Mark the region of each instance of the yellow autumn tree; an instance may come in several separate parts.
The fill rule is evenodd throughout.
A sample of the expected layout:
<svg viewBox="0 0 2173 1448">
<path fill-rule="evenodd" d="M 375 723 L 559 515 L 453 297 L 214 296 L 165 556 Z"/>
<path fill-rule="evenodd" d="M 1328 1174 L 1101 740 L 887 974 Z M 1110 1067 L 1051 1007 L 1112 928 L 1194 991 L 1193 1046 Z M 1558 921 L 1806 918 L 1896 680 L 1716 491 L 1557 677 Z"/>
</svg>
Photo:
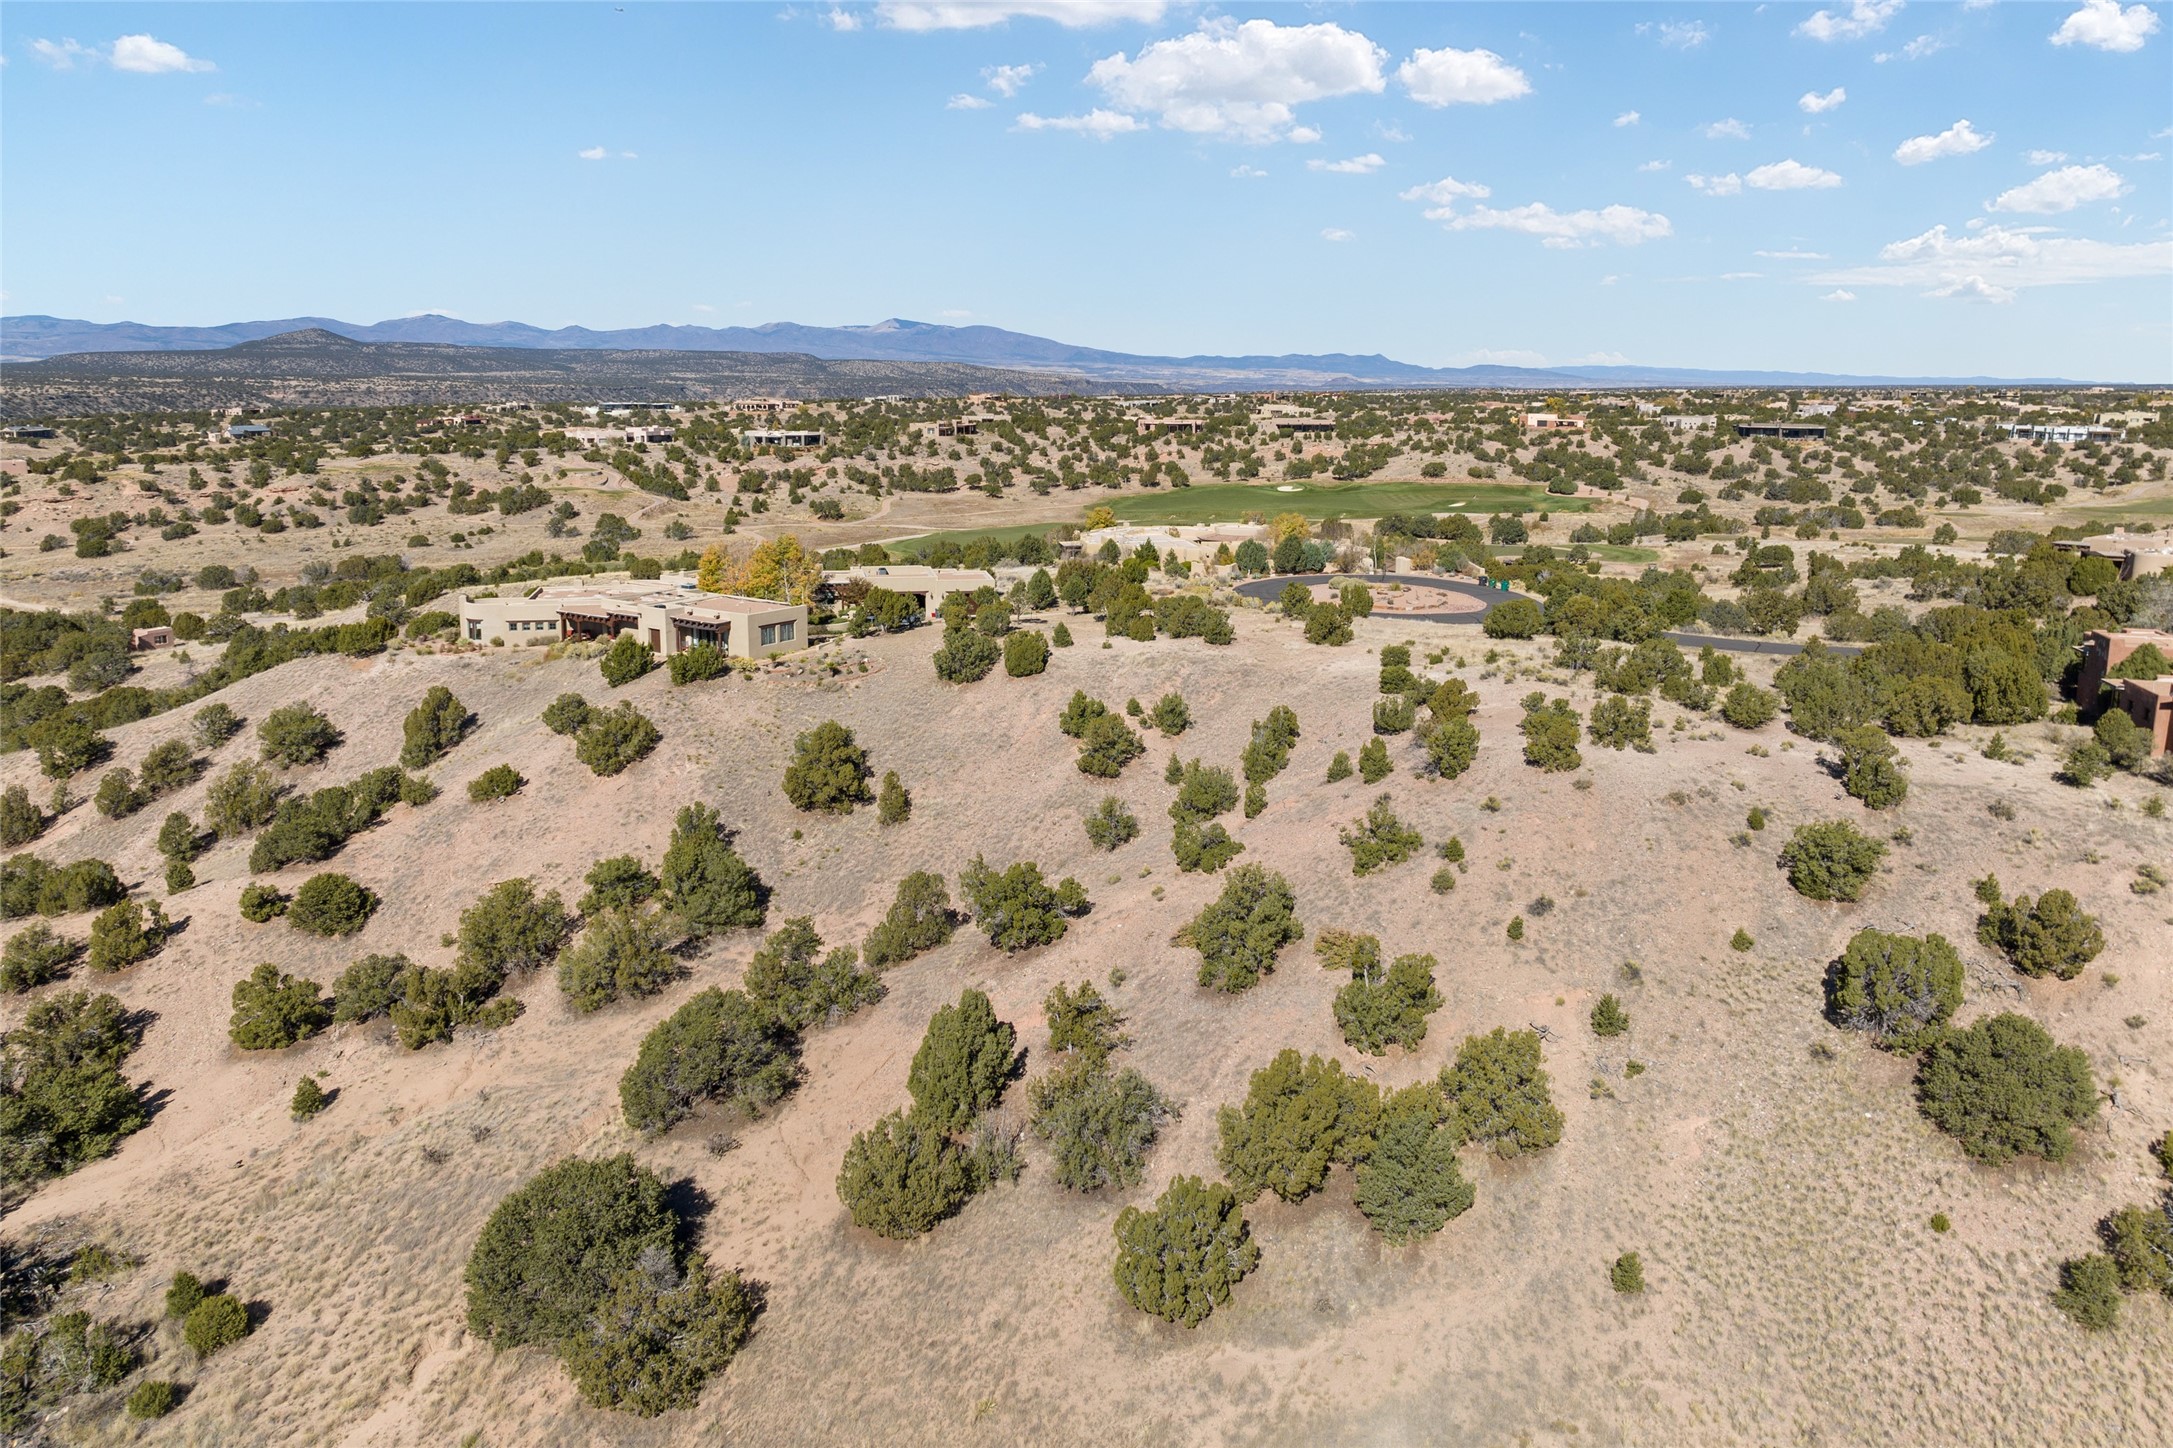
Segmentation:
<svg viewBox="0 0 2173 1448">
<path fill-rule="evenodd" d="M 1105 505 L 1098 505 L 1088 509 L 1085 516 L 1084 527 L 1086 532 L 1115 526 L 1118 520 L 1112 508 Z"/>
<path fill-rule="evenodd" d="M 1273 542 L 1279 543 L 1290 536 L 1303 540 L 1310 537 L 1312 531 L 1310 521 L 1303 515 L 1292 511 L 1273 516 L 1268 525 Z"/>
<path fill-rule="evenodd" d="M 748 598 L 773 598 L 779 602 L 811 602 L 815 596 L 815 585 L 821 582 L 821 554 L 804 549 L 795 535 L 788 534 L 756 545 L 738 571 L 728 575 L 731 593 Z"/>
<path fill-rule="evenodd" d="M 735 586 L 740 570 L 740 563 L 721 545 L 712 545 L 703 554 L 698 562 L 697 585 L 699 590 L 712 593 L 730 593 L 735 591 Z"/>
</svg>

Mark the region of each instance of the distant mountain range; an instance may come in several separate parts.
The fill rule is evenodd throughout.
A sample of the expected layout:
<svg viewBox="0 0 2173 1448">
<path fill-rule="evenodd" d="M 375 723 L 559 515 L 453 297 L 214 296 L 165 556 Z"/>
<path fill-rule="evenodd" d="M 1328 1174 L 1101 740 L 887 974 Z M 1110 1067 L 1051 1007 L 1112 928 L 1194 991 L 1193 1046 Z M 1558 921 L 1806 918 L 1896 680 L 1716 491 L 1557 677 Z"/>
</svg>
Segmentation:
<svg viewBox="0 0 2173 1448">
<path fill-rule="evenodd" d="M 498 402 L 631 402 L 706 401 L 749 396 L 816 398 L 885 396 L 954 397 L 977 392 L 1046 395 L 1094 390 L 1142 390 L 1119 383 L 1091 384 L 1075 376 L 943 362 L 817 359 L 804 353 L 487 347 L 405 342 L 360 342 L 312 327 L 213 349 L 76 353 L 0 365 L 0 418 L 63 417 L 105 412 L 184 411 L 236 406 L 299 407 L 470 405 Z"/>
<path fill-rule="evenodd" d="M 1629 366 L 1427 368 L 1376 355 L 1320 354 L 1168 357 L 1130 354 L 1078 346 L 988 326 L 957 327 L 894 319 L 868 326 L 820 327 L 789 323 L 720 328 L 668 325 L 601 331 L 576 326 L 551 330 L 515 322 L 480 324 L 428 313 L 366 325 L 313 317 L 231 323 L 209 327 L 168 327 L 126 322 L 103 324 L 38 315 L 0 317 L 0 362 L 18 362 L 82 353 L 214 350 L 301 330 L 318 330 L 360 342 L 444 344 L 472 348 L 587 351 L 794 353 L 821 360 L 944 363 L 1060 374 L 1091 383 L 1145 385 L 1175 390 L 1390 388 L 1476 388 L 1933 386 L 1994 385 L 2083 385 L 2061 378 L 1923 377 Z"/>
</svg>

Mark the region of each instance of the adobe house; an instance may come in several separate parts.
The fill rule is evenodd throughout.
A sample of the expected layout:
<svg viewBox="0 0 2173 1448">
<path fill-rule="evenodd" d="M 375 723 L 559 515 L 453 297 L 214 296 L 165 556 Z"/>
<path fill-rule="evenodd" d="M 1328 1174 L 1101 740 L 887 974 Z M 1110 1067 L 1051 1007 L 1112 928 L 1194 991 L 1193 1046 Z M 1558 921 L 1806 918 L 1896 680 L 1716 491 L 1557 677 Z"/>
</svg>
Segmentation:
<svg viewBox="0 0 2173 1448">
<path fill-rule="evenodd" d="M 2083 657 L 2076 698 L 2085 712 L 2094 708 L 2104 687 L 2110 684 L 2114 691 L 2107 706 L 2125 711 L 2151 738 L 2151 755 L 2166 755 L 2173 730 L 2173 671 L 2150 679 L 2108 679 L 2109 675 L 2146 643 L 2155 645 L 2168 659 L 2173 659 L 2173 633 L 2145 628 L 2114 631 L 2090 630 L 2080 648 Z"/>
<path fill-rule="evenodd" d="M 173 646 L 176 637 L 169 625 L 132 628 L 130 646 L 132 652 Z"/>
<path fill-rule="evenodd" d="M 608 584 L 550 584 L 510 595 L 461 598 L 459 610 L 460 636 L 471 643 L 543 643 L 575 639 L 612 639 L 630 631 L 656 655 L 668 658 L 704 642 L 736 658 L 759 659 L 804 648 L 808 640 L 808 609 L 803 605 L 697 591 L 687 574 L 676 579 Z"/>
</svg>

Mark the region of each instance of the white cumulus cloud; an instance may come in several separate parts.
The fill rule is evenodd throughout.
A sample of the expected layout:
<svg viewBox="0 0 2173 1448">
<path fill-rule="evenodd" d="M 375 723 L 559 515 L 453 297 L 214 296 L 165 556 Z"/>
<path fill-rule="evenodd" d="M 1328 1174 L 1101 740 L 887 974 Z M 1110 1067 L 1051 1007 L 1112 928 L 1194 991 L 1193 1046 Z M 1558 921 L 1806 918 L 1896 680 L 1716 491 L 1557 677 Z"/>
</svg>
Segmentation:
<svg viewBox="0 0 2173 1448">
<path fill-rule="evenodd" d="M 1491 189 L 1484 184 L 1465 182 L 1452 177 L 1445 177 L 1438 181 L 1411 187 L 1399 193 L 1399 199 L 1410 202 L 1426 202 L 1430 208 L 1423 213 L 1429 220 L 1446 220 L 1454 214 L 1454 204 L 1461 200 L 1482 200 L 1491 196 Z"/>
<path fill-rule="evenodd" d="M 946 102 L 946 108 L 954 110 L 977 110 L 990 108 L 993 103 L 985 98 L 964 92 L 952 95 Z"/>
<path fill-rule="evenodd" d="M 2003 192 L 1986 205 L 1990 211 L 2046 215 L 2060 214 L 2090 203 L 2116 199 L 2129 189 L 2123 178 L 2106 165 L 2095 164 L 2087 166 L 2070 165 L 2048 172 L 2027 183 Z"/>
<path fill-rule="evenodd" d="M 1638 172 L 1648 173 L 1665 171 L 1671 168 L 1671 161 L 1655 159 L 1642 163 L 1637 168 Z"/>
<path fill-rule="evenodd" d="M 1102 108 L 1096 108 L 1083 115 L 1045 117 L 1029 112 L 1020 114 L 1015 124 L 1016 129 L 1031 131 L 1050 130 L 1072 132 L 1103 140 L 1119 135 L 1146 130 L 1148 125 L 1136 117 Z"/>
<path fill-rule="evenodd" d="M 2025 159 L 2028 164 L 2035 166 L 2052 166 L 2069 160 L 2068 153 L 2054 150 L 2033 149 L 2025 153 Z"/>
<path fill-rule="evenodd" d="M 1293 127 L 1296 107 L 1310 101 L 1385 90 L 1387 53 L 1365 36 L 1330 23 L 1285 27 L 1266 20 L 1208 19 L 1189 35 L 1152 42 L 1130 57 L 1120 52 L 1094 63 L 1086 77 L 1125 110 L 1154 112 L 1166 129 L 1264 142 L 1282 136 L 1298 141 L 1301 128 Z"/>
<path fill-rule="evenodd" d="M 1042 67 L 1037 63 L 1019 65 L 998 65 L 984 68 L 982 72 L 988 88 L 1007 98 L 1013 97 Z"/>
<path fill-rule="evenodd" d="M 2082 7 L 2068 16 L 2050 38 L 2052 44 L 2060 46 L 2079 44 L 2106 51 L 2127 53 L 2141 49 L 2147 38 L 2160 28 L 2160 18 L 2147 5 L 2139 3 L 2124 8 L 2115 0 L 2084 0 Z"/>
<path fill-rule="evenodd" d="M 1761 258 L 1787 260 L 1829 260 L 1829 254 L 1803 250 L 1788 249 L 1786 250 L 1758 250 L 1753 253 Z"/>
<path fill-rule="evenodd" d="M 1532 203 L 1504 210 L 1483 206 L 1445 218 L 1441 223 L 1451 231 L 1504 230 L 1539 237 L 1545 246 L 1564 249 L 1607 243 L 1627 246 L 1672 235 L 1672 225 L 1664 215 L 1620 204 L 1559 213 L 1543 203 Z"/>
<path fill-rule="evenodd" d="M 1524 73 L 1490 50 L 1418 49 L 1398 68 L 1397 77 L 1415 100 L 1434 109 L 1454 104 L 1489 104 L 1528 95 L 1532 88 Z"/>
<path fill-rule="evenodd" d="M 858 13 L 834 6 L 827 13 L 825 20 L 835 30 L 841 32 L 854 32 L 862 28 L 862 20 Z"/>
<path fill-rule="evenodd" d="M 1641 121 L 1641 114 L 1636 110 L 1632 109 L 1624 112 L 1614 118 L 1613 124 L 1617 129 L 1636 125 Z"/>
<path fill-rule="evenodd" d="M 1933 135 L 1920 135 L 1904 141 L 1894 150 L 1893 159 L 1903 166 L 1916 166 L 1947 157 L 1971 154 L 1990 145 L 1995 136 L 1977 132 L 1968 119 L 1961 119 L 1944 131 Z"/>
<path fill-rule="evenodd" d="M 1152 24 L 1160 20 L 1168 7 L 1167 0 L 885 0 L 875 8 L 881 23 L 907 32 L 983 28 L 1002 24 L 1013 18 L 1046 19 L 1072 29 L 1126 21 Z"/>
<path fill-rule="evenodd" d="M 1857 40 L 1882 31 L 1894 15 L 1903 9 L 1903 0 L 1854 0 L 1845 13 L 1820 9 L 1796 27 L 1795 33 L 1822 42 Z"/>
<path fill-rule="evenodd" d="M 1858 300 L 1856 293 L 1843 289 L 1837 289 L 1823 295 L 1820 299 L 1827 302 L 1844 303 Z"/>
<path fill-rule="evenodd" d="M 113 44 L 110 59 L 115 69 L 135 73 L 152 74 L 212 71 L 216 68 L 212 62 L 191 56 L 179 47 L 156 39 L 147 33 L 120 36 Z"/>
<path fill-rule="evenodd" d="M 1847 93 L 1844 87 L 1836 87 L 1827 93 L 1807 92 L 1798 101 L 1799 109 L 1809 114 L 1821 114 L 1836 108 L 1846 101 Z"/>
<path fill-rule="evenodd" d="M 579 159 L 598 161 L 606 159 L 609 154 L 608 149 L 602 146 L 595 146 L 576 152 Z"/>
<path fill-rule="evenodd" d="M 1925 295 L 1935 298 L 1956 298 L 1995 304 L 2002 304 L 2014 301 L 2018 293 L 2012 289 L 1989 282 L 1981 276 L 1972 274 L 1954 280 L 1928 291 Z"/>
<path fill-rule="evenodd" d="M 1880 249 L 1877 264 L 1819 272 L 1810 279 L 1820 284 L 1844 286 L 1905 286 L 1925 288 L 1928 294 L 1998 300 L 1992 293 L 2014 294 L 2026 288 L 2142 278 L 2173 278 L 2173 240 L 2123 244 L 2044 233 L 2042 229 L 1991 224 L 1958 236 L 1942 225 Z"/>
<path fill-rule="evenodd" d="M 1668 21 L 1655 24 L 1650 22 L 1640 23 L 1636 28 L 1638 34 L 1655 33 L 1661 46 L 1688 51 L 1704 45 L 1711 37 L 1712 32 L 1700 21 Z"/>
<path fill-rule="evenodd" d="M 1748 127 L 1738 119 L 1730 117 L 1707 125 L 1702 128 L 1702 133 L 1708 140 L 1728 139 L 1749 140 L 1751 134 Z"/>
<path fill-rule="evenodd" d="M 1339 174 L 1363 175 L 1372 173 L 1385 165 L 1385 159 L 1376 152 L 1337 161 L 1309 160 L 1306 167 L 1311 170 Z"/>
<path fill-rule="evenodd" d="M 29 47 L 33 55 L 43 63 L 56 70 L 71 70 L 80 62 L 96 61 L 102 57 L 95 48 L 83 45 L 71 38 L 58 41 L 40 38 L 31 41 Z"/>
<path fill-rule="evenodd" d="M 1684 180 L 1694 189 L 1711 196 L 1731 196 L 1739 194 L 1742 188 L 1742 178 L 1733 172 L 1717 176 L 1709 176 L 1698 173 L 1687 173 Z"/>
<path fill-rule="evenodd" d="M 1800 163 L 1791 158 L 1753 168 L 1744 178 L 1745 184 L 1755 189 L 1770 190 L 1828 189 L 1843 185 L 1843 178 L 1835 172 Z"/>
<path fill-rule="evenodd" d="M 1346 228 L 1330 227 L 1322 230 L 1320 234 L 1323 239 L 1332 242 L 1338 243 L 1351 241 L 1356 239 L 1356 234 Z"/>
<path fill-rule="evenodd" d="M 1230 176 L 1237 179 L 1264 179 L 1270 174 L 1266 171 L 1255 167 L 1249 164 L 1241 164 L 1230 171 Z"/>
</svg>

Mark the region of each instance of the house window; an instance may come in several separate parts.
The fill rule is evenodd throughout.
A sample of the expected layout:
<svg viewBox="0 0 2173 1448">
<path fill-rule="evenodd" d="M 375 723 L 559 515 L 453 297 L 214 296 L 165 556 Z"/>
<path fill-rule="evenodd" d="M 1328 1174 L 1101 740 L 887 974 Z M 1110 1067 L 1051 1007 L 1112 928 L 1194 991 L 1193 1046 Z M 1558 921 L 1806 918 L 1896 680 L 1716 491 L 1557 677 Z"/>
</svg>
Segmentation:
<svg viewBox="0 0 2173 1448">
<path fill-rule="evenodd" d="M 774 624 L 762 624 L 759 629 L 759 639 L 762 646 L 773 646 L 777 641 L 778 626 Z"/>
<path fill-rule="evenodd" d="M 779 642 L 793 642 L 795 637 L 795 622 L 788 621 L 777 625 Z"/>
<path fill-rule="evenodd" d="M 483 637 L 481 620 L 470 620 L 467 624 L 467 636 L 470 641 L 480 641 Z"/>
</svg>

